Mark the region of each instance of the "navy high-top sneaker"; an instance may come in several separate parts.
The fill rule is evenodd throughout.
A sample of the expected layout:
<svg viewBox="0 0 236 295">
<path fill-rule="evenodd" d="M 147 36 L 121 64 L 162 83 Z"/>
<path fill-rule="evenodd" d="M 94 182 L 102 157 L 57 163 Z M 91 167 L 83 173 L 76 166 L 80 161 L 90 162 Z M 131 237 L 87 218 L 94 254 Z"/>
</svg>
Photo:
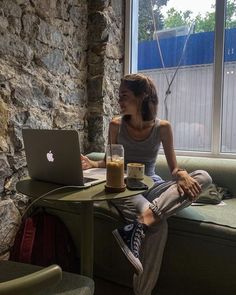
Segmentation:
<svg viewBox="0 0 236 295">
<path fill-rule="evenodd" d="M 117 241 L 119 245 L 126 257 L 131 263 L 135 270 L 136 274 L 140 274 L 143 272 L 143 268 L 142 264 L 139 259 L 139 254 L 141 243 L 143 239 L 145 236 L 145 229 L 148 227 L 144 224 L 140 223 L 137 222 L 132 224 L 127 225 L 123 228 L 117 229 L 112 232 Z"/>
</svg>

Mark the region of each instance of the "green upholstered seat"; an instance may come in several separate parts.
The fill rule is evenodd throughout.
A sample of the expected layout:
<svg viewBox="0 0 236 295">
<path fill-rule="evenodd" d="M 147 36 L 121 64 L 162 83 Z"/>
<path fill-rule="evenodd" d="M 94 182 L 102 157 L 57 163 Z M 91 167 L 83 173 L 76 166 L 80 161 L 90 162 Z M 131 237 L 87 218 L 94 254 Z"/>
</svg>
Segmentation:
<svg viewBox="0 0 236 295">
<path fill-rule="evenodd" d="M 61 268 L 57 265 L 53 265 L 45 268 L 33 265 L 20 263 L 11 261 L 0 261 L 0 294 L 3 295 L 33 295 L 38 294 L 47 295 L 51 294 L 72 295 L 92 295 L 94 292 L 94 283 L 92 279 L 72 273 L 62 272 Z"/>
</svg>

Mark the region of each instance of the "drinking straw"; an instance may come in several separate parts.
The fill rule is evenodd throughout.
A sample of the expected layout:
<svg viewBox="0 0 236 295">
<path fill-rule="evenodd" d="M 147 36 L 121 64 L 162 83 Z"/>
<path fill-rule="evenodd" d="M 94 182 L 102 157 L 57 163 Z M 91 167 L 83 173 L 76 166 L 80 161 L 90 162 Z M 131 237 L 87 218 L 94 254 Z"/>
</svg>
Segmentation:
<svg viewBox="0 0 236 295">
<path fill-rule="evenodd" d="M 109 143 L 109 147 L 110 151 L 111 163 L 113 161 L 112 156 L 112 150 L 111 137 L 112 139 L 111 135 L 111 131 L 109 129 L 109 138 L 108 139 Z"/>
</svg>

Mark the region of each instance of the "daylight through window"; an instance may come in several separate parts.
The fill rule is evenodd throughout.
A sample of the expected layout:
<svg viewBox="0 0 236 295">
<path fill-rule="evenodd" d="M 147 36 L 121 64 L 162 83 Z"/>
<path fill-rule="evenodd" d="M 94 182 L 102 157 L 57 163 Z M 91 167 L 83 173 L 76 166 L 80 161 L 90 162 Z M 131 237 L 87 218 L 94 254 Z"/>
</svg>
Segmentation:
<svg viewBox="0 0 236 295">
<path fill-rule="evenodd" d="M 176 151 L 180 151 L 196 153 L 200 152 L 217 156 L 233 156 L 236 152 L 236 33 L 236 0 L 223 1 L 205 0 L 199 1 L 177 0 L 133 0 L 131 12 L 133 26 L 131 48 L 131 59 L 130 72 L 141 72 L 151 77 L 157 86 L 160 102 L 158 116 L 171 122 L 173 128 Z"/>
</svg>

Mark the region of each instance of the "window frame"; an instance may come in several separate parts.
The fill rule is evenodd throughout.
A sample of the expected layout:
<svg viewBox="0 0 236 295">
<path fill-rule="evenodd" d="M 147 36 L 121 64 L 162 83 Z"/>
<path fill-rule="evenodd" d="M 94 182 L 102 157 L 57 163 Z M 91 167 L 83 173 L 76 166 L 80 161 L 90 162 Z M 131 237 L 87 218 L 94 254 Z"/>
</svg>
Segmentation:
<svg viewBox="0 0 236 295">
<path fill-rule="evenodd" d="M 213 98 L 212 121 L 212 141 L 211 152 L 200 152 L 192 151 L 176 150 L 176 155 L 183 155 L 219 158 L 236 158 L 236 154 L 232 153 L 226 153 L 220 152 L 221 145 L 222 121 L 222 110 L 223 94 L 224 72 L 224 61 L 225 21 L 227 0 L 215 0 L 215 29 L 214 52 L 213 79 Z M 137 52 L 138 40 L 137 36 L 138 32 L 138 0 L 125 0 L 126 7 L 125 12 L 125 51 L 124 74 L 128 74 L 137 72 Z M 135 51 L 131 49 L 135 47 Z"/>
</svg>

